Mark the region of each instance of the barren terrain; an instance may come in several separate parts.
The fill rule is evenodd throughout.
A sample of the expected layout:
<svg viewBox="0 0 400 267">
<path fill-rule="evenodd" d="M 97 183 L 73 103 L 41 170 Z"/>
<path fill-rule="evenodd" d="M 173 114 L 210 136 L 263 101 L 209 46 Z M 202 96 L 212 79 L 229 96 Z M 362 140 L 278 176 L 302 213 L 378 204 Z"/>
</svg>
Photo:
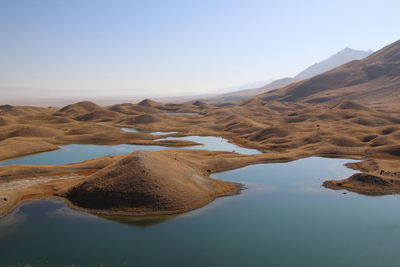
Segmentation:
<svg viewBox="0 0 400 267">
<path fill-rule="evenodd" d="M 346 100 L 335 104 L 325 104 L 274 102 L 255 98 L 248 101 L 232 104 L 206 104 L 199 102 L 192 104 L 161 104 L 147 99 L 137 104 L 124 104 L 102 107 L 90 102 L 82 102 L 59 109 L 12 106 L 0 106 L 0 156 L 2 160 L 56 149 L 65 144 L 138 144 L 172 146 L 172 150 L 153 152 L 141 152 L 153 159 L 139 165 L 144 167 L 149 173 L 143 177 L 134 172 L 139 168 L 129 167 L 119 179 L 112 178 L 116 171 L 122 168 L 117 161 L 130 161 L 133 155 L 108 157 L 90 160 L 81 163 L 58 166 L 0 166 L 0 209 L 3 214 L 24 200 L 59 197 L 93 212 L 107 214 L 165 214 L 180 213 L 204 205 L 216 197 L 239 192 L 238 187 L 230 183 L 221 184 L 210 178 L 210 174 L 256 163 L 283 162 L 305 157 L 315 156 L 356 158 L 366 160 L 352 167 L 388 182 L 383 183 L 376 179 L 357 179 L 353 177 L 341 182 L 326 182 L 325 186 L 337 189 L 346 189 L 369 193 L 392 193 L 400 189 L 400 168 L 398 164 L 400 153 L 400 112 L 395 105 L 386 110 L 377 110 L 370 106 Z M 242 155 L 235 153 L 188 150 L 175 150 L 173 146 L 189 146 L 196 143 L 179 140 L 156 141 L 160 136 L 147 133 L 158 130 L 179 132 L 168 136 L 184 136 L 188 135 L 221 136 L 240 146 L 258 149 L 264 153 L 255 155 Z M 117 200 L 111 208 L 92 206 L 89 193 L 97 187 L 108 189 L 92 199 L 110 195 L 113 190 L 124 185 L 128 188 L 138 188 L 129 184 L 133 181 L 144 184 L 156 201 L 150 202 L 142 206 L 133 206 L 133 201 Z M 201 183 L 213 181 L 205 190 L 193 187 L 189 189 L 177 188 L 180 183 L 176 177 L 190 177 L 198 176 Z M 164 175 L 172 182 L 159 188 L 160 174 L 155 171 L 163 166 L 172 166 Z M 184 191 L 189 195 L 200 190 L 198 201 L 191 203 L 185 202 Z M 142 132 L 124 132 L 120 127 L 130 127 L 142 130 Z M 186 174 L 176 175 L 183 169 L 187 169 Z M 173 112 L 194 114 L 174 114 Z M 164 202 L 159 199 L 169 199 Z"/>
<path fill-rule="evenodd" d="M 282 162 L 313 156 L 354 158 L 362 160 L 348 166 L 362 172 L 340 181 L 325 181 L 323 185 L 333 189 L 345 189 L 366 194 L 390 194 L 400 192 L 400 113 L 399 102 L 400 40 L 361 60 L 356 60 L 307 80 L 301 81 L 245 101 L 230 103 L 209 104 L 198 101 L 192 104 L 163 104 L 147 99 L 137 104 L 127 103 L 103 107 L 87 101 L 69 105 L 59 109 L 4 105 L 0 107 L 0 160 L 53 150 L 68 144 L 133 144 L 177 147 L 198 145 L 198 143 L 183 140 L 159 139 L 163 137 L 180 137 L 192 135 L 223 137 L 240 146 L 256 149 L 264 153 L 253 155 L 242 155 L 235 153 L 172 149 L 155 152 L 138 151 L 128 155 L 98 158 L 79 163 L 57 166 L 0 166 L 0 214 L 6 213 L 21 202 L 39 198 L 60 198 L 75 206 L 97 214 L 121 215 L 176 214 L 203 206 L 217 197 L 240 193 L 241 186 L 234 183 L 220 181 L 210 178 L 210 174 L 257 163 Z M 122 127 L 136 128 L 139 132 L 125 132 Z M 176 132 L 164 135 L 150 134 L 157 131 Z"/>
</svg>

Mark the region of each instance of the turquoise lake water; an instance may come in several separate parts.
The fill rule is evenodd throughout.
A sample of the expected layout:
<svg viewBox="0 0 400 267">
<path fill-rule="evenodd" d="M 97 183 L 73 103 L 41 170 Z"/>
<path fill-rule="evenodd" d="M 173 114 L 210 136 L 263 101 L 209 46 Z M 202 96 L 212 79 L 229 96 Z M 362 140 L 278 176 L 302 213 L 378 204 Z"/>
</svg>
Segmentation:
<svg viewBox="0 0 400 267">
<path fill-rule="evenodd" d="M 326 189 L 321 186 L 323 181 L 329 179 L 342 179 L 356 172 L 342 165 L 353 160 L 312 157 L 287 163 L 263 164 L 254 165 L 213 175 L 215 178 L 242 183 L 247 187 L 240 195 L 220 198 L 203 208 L 175 217 L 150 218 L 146 220 L 126 219 L 113 220 L 101 218 L 82 212 L 69 209 L 64 203 L 55 201 L 38 201 L 24 204 L 12 213 L 0 219 L 0 266 L 19 263 L 28 263 L 34 266 L 68 265 L 81 266 L 184 266 L 380 266 L 396 266 L 400 264 L 398 249 L 400 245 L 400 199 L 398 195 L 380 196 L 371 197 L 349 192 Z M 55 164 L 78 161 L 112 153 L 127 154 L 133 148 L 128 145 L 112 146 L 70 145 L 56 151 L 43 153 L 12 160 L 13 164 L 29 164 Z M 232 144 L 221 142 L 220 138 L 192 137 L 208 146 L 229 151 Z M 164 147 L 145 146 L 148 150 L 168 149 Z"/>
<path fill-rule="evenodd" d="M 39 201 L 26 204 L 0 221 L 0 263 L 73 264 L 80 266 L 87 264 L 107 264 L 111 266 L 397 266 L 400 262 L 398 250 L 400 243 L 399 195 L 372 197 L 321 188 L 322 180 L 346 177 L 355 172 L 342 165 L 352 160 L 316 158 L 309 158 L 287 163 L 254 165 L 214 175 L 215 178 L 243 183 L 248 187 L 241 195 L 218 199 L 205 207 L 174 218 L 129 223 L 103 219 L 67 208 L 63 203 L 52 201 Z"/>
<path fill-rule="evenodd" d="M 53 165 L 66 164 L 80 162 L 89 159 L 106 156 L 115 155 L 121 155 L 130 153 L 136 150 L 156 151 L 166 149 L 172 149 L 173 147 L 154 146 L 144 145 L 131 145 L 127 144 L 115 145 L 88 145 L 75 144 L 63 146 L 58 150 L 35 154 L 3 161 L 0 162 L 0 166 L 5 165 L 21 165 L 25 164 L 44 165 L 42 164 Z M 192 136 L 179 138 L 178 137 L 170 138 L 166 138 L 164 139 L 187 140 L 197 142 L 204 145 L 186 147 L 183 149 L 196 149 L 220 151 L 235 152 L 243 154 L 256 154 L 260 153 L 259 150 L 243 148 L 230 143 L 225 139 L 218 137 L 209 137 Z"/>
<path fill-rule="evenodd" d="M 56 165 L 74 163 L 83 161 L 89 159 L 112 155 L 121 155 L 130 153 L 136 150 L 159 151 L 157 150 L 168 149 L 167 147 L 157 146 L 147 146 L 123 144 L 119 145 L 89 145 L 74 144 L 70 145 L 66 145 L 57 150 L 35 154 L 3 161 L 0 162 L 0 166 L 5 165 L 22 165 L 26 164 L 39 165 Z"/>
<path fill-rule="evenodd" d="M 193 141 L 204 145 L 199 146 L 187 147 L 182 149 L 201 149 L 206 150 L 219 151 L 234 152 L 242 154 L 257 154 L 261 153 L 258 150 L 245 148 L 235 145 L 231 143 L 226 139 L 220 137 L 206 136 L 188 136 L 186 137 L 173 137 L 161 138 L 157 140 L 180 140 Z"/>
</svg>

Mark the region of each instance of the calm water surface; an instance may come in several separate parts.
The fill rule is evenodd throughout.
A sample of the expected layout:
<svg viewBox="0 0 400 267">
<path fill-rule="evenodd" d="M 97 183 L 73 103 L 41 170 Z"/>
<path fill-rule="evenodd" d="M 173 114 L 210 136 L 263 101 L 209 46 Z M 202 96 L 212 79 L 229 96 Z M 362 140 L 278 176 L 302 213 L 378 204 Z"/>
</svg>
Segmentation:
<svg viewBox="0 0 400 267">
<path fill-rule="evenodd" d="M 83 161 L 89 159 L 106 156 L 115 155 L 121 155 L 130 153 L 136 150 L 156 151 L 166 149 L 170 149 L 174 147 L 167 147 L 159 146 L 120 144 L 122 145 L 89 145 L 73 144 L 69 145 L 63 146 L 58 150 L 36 154 L 8 160 L 2 161 L 1 160 L 0 165 L 32 164 L 39 165 L 54 165 L 74 163 Z M 245 154 L 256 154 L 260 153 L 259 150 L 243 148 L 228 142 L 228 140 L 218 137 L 209 137 L 192 136 L 179 138 L 178 137 L 170 138 L 166 138 L 164 139 L 187 140 L 197 142 L 204 145 L 185 147 L 185 149 L 196 149 L 234 152 Z"/>
<path fill-rule="evenodd" d="M 259 151 L 255 149 L 250 149 L 241 147 L 231 143 L 226 139 L 220 137 L 208 136 L 188 136 L 186 137 L 173 137 L 161 138 L 157 140 L 182 140 L 193 141 L 204 145 L 199 146 L 185 147 L 182 149 L 199 149 L 217 151 L 221 151 L 234 152 L 242 154 L 259 154 Z"/>
<path fill-rule="evenodd" d="M 0 265 L 20 262 L 38 264 L 66 264 L 73 263 L 77 266 L 88 264 L 105 264 L 119 266 L 393 266 L 400 264 L 398 249 L 400 245 L 400 199 L 398 195 L 375 197 L 370 197 L 326 189 L 320 186 L 324 179 L 345 178 L 355 172 L 342 165 L 352 160 L 318 158 L 314 157 L 288 163 L 254 165 L 214 175 L 215 178 L 244 183 L 248 188 L 241 195 L 221 198 L 201 209 L 174 218 L 158 220 L 121 222 L 103 219 L 69 209 L 62 202 L 42 201 L 25 204 L 12 214 L 0 220 Z"/>
<path fill-rule="evenodd" d="M 168 147 L 156 146 L 131 145 L 127 144 L 115 145 L 89 145 L 74 144 L 70 145 L 66 145 L 57 150 L 41 153 L 3 161 L 0 162 L 0 165 L 32 164 L 37 165 L 53 165 L 66 164 L 80 162 L 85 160 L 104 156 L 115 155 L 121 155 L 130 153 L 136 150 L 141 150 L 156 151 L 164 149 L 168 149 Z"/>
<path fill-rule="evenodd" d="M 258 164 L 214 175 L 215 178 L 243 183 L 248 189 L 238 196 L 220 198 L 205 207 L 180 216 L 151 218 L 147 220 L 127 219 L 109 220 L 69 209 L 62 202 L 42 201 L 27 203 L 0 220 L 0 266 L 18 263 L 29 263 L 35 266 L 64 265 L 84 266 L 96 264 L 106 266 L 267 266 L 396 266 L 400 264 L 398 249 L 400 245 L 400 224 L 399 195 L 370 197 L 326 189 L 320 186 L 325 179 L 341 179 L 355 172 L 342 165 L 352 160 L 319 158 L 315 157 L 281 164 Z M 125 145 L 111 146 L 81 145 L 70 145 L 58 150 L 6 161 L 2 164 L 63 164 L 108 155 L 126 154 L 136 149 L 153 150 L 167 149 L 166 147 Z M 244 151 L 221 138 L 193 136 L 181 138 L 205 144 L 196 148 L 203 149 L 259 153 L 255 150 Z"/>
</svg>

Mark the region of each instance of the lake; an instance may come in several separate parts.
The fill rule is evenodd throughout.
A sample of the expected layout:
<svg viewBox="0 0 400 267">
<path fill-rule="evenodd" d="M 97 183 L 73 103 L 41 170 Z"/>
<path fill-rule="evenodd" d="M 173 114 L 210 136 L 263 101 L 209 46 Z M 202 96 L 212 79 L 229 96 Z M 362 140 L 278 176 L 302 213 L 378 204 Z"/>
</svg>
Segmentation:
<svg viewBox="0 0 400 267">
<path fill-rule="evenodd" d="M 20 263 L 43 264 L 73 264 L 80 266 L 96 264 L 106 266 L 397 266 L 400 261 L 398 250 L 400 243 L 400 228 L 399 195 L 373 197 L 321 188 L 323 180 L 344 178 L 356 172 L 342 165 L 353 160 L 312 157 L 287 163 L 259 164 L 212 175 L 216 178 L 243 183 L 249 188 L 237 196 L 220 198 L 203 208 L 175 217 L 152 218 L 147 221 L 127 220 L 112 221 L 69 209 L 62 202 L 48 201 L 38 201 L 25 204 L 13 213 L 0 220 L 0 264 Z"/>
<path fill-rule="evenodd" d="M 157 139 L 158 140 L 183 140 L 196 142 L 202 144 L 201 146 L 184 147 L 183 149 L 199 149 L 206 150 L 219 151 L 234 152 L 242 154 L 259 154 L 260 152 L 255 149 L 250 149 L 241 147 L 231 143 L 226 139 L 220 137 L 208 136 L 189 136 L 185 137 L 169 137 Z"/>
<path fill-rule="evenodd" d="M 91 145 L 74 144 L 70 145 L 66 145 L 57 150 L 35 154 L 3 161 L 0 162 L 0 166 L 9 165 L 21 165 L 25 164 L 44 165 L 56 165 L 74 163 L 83 161 L 89 159 L 106 156 L 127 154 L 137 150 L 156 151 L 166 149 L 172 149 L 175 147 L 168 147 L 152 145 L 132 145 L 128 144 L 112 145 Z M 225 151 L 230 152 L 234 151 L 243 154 L 256 154 L 260 153 L 258 150 L 245 148 L 235 145 L 220 137 L 210 137 L 191 136 L 187 137 L 182 137 L 166 138 L 164 139 L 186 140 L 201 143 L 202 145 L 186 147 L 183 149 L 196 149 L 220 151 Z"/>
</svg>

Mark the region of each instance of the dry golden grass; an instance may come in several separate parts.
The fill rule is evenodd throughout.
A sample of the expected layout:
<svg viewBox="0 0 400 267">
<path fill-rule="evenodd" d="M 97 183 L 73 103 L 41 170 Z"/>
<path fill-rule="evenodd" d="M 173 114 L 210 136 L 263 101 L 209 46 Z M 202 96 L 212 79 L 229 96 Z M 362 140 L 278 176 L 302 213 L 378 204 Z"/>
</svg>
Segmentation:
<svg viewBox="0 0 400 267">
<path fill-rule="evenodd" d="M 253 99 L 235 104 L 168 104 L 164 105 L 148 100 L 138 104 L 123 104 L 106 107 L 101 107 L 89 102 L 82 102 L 68 106 L 59 110 L 38 108 L 8 106 L 0 109 L 0 156 L 3 159 L 56 149 L 61 145 L 77 143 L 96 144 L 118 144 L 125 143 L 149 145 L 160 145 L 173 147 L 195 145 L 195 143 L 179 140 L 158 141 L 156 136 L 143 132 L 124 132 L 119 127 L 131 127 L 149 131 L 176 131 L 180 133 L 172 136 L 199 135 L 209 135 L 225 137 L 234 143 L 246 147 L 258 149 L 266 153 L 256 155 L 239 155 L 234 153 L 182 150 L 169 150 L 150 153 L 156 158 L 163 158 L 167 162 L 178 160 L 180 165 L 173 169 L 174 174 L 186 166 L 198 170 L 204 175 L 240 167 L 250 164 L 266 162 L 282 162 L 310 156 L 347 157 L 364 157 L 372 159 L 380 166 L 377 170 L 365 170 L 358 166 L 362 171 L 386 179 L 400 179 L 395 176 L 397 165 L 400 155 L 400 123 L 398 107 L 394 106 L 379 110 L 354 102 L 346 101 L 336 104 L 319 104 L 272 102 L 259 99 Z M 10 166 L 0 167 L 0 176 L 7 177 L 7 181 L 32 178 L 57 177 L 51 181 L 43 180 L 21 191 L 9 192 L 0 191 L 0 195 L 6 195 L 13 199 L 4 206 L 4 201 L 0 203 L 3 212 L 14 205 L 32 198 L 43 198 L 64 195 L 76 182 L 88 179 L 88 173 L 82 173 L 81 170 L 102 171 L 122 157 L 106 157 L 66 166 Z M 349 179 L 348 183 L 342 183 L 342 188 L 354 190 L 361 189 L 360 180 Z M 370 191 L 393 192 L 394 187 L 376 187 L 372 190 L 370 185 Z M 165 114 L 171 112 L 190 112 L 194 115 Z M 150 180 L 158 175 L 155 173 L 145 179 L 144 183 L 148 185 Z M 61 171 L 69 174 L 68 178 L 59 176 Z M 179 212 L 199 205 L 188 205 Z M 211 192 L 207 199 L 212 200 L 216 195 Z M 149 164 L 149 169 L 157 169 L 154 164 Z M 49 182 L 55 190 L 49 190 Z M 130 168 L 126 175 L 132 175 Z M 73 174 L 79 172 L 78 176 Z"/>
</svg>

